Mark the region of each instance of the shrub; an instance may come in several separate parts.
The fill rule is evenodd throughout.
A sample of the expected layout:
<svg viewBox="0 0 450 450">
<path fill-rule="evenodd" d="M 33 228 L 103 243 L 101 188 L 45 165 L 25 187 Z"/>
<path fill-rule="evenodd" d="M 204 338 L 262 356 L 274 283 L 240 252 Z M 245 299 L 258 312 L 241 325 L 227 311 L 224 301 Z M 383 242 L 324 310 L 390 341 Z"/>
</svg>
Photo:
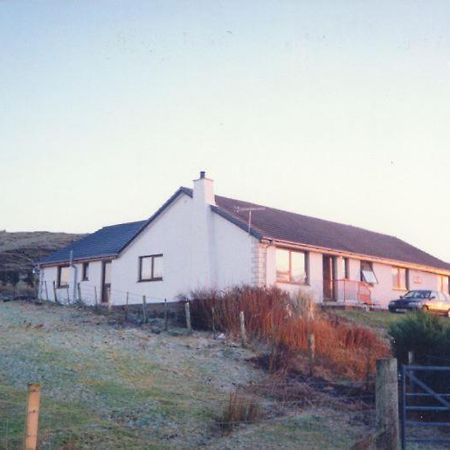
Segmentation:
<svg viewBox="0 0 450 450">
<path fill-rule="evenodd" d="M 262 409 L 257 399 L 243 394 L 238 391 L 230 393 L 229 400 L 224 409 L 223 414 L 219 421 L 219 425 L 224 433 L 230 432 L 237 426 L 242 423 L 254 423 L 262 417 Z"/>
<path fill-rule="evenodd" d="M 445 325 L 439 317 L 420 311 L 416 313 L 408 315 L 403 319 L 390 325 L 389 329 L 389 333 L 392 338 L 392 344 L 394 355 L 398 358 L 399 362 L 407 363 L 408 359 L 408 352 L 413 350 L 416 363 L 423 364 L 429 363 L 431 358 L 435 364 L 440 359 L 443 361 L 448 358 L 447 364 L 450 360 L 450 326 Z"/>
<path fill-rule="evenodd" d="M 376 359 L 387 356 L 390 348 L 376 333 L 369 329 L 349 323 L 337 317 L 331 317 L 316 310 L 311 296 L 301 293 L 291 298 L 288 293 L 275 287 L 265 288 L 243 286 L 221 291 L 206 291 L 193 293 L 191 312 L 193 326 L 202 329 L 211 329 L 213 320 L 212 312 L 214 308 L 214 322 L 216 329 L 235 336 L 239 336 L 239 312 L 244 311 L 247 336 L 252 340 L 267 343 L 273 348 L 269 364 L 270 369 L 293 370 L 299 370 L 298 352 L 306 353 L 308 349 L 307 337 L 309 332 L 313 332 L 315 336 L 315 346 L 317 358 L 334 373 L 355 380 L 362 380 L 375 370 Z"/>
</svg>

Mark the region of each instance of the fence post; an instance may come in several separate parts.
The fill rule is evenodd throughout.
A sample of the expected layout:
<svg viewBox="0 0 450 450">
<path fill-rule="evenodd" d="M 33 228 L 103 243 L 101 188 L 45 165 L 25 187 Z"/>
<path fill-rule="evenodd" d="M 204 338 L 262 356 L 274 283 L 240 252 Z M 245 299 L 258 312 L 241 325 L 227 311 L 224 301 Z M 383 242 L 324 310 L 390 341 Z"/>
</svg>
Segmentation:
<svg viewBox="0 0 450 450">
<path fill-rule="evenodd" d="M 125 321 L 128 321 L 128 313 L 129 297 L 129 293 L 127 290 L 126 294 L 126 298 L 125 313 Z"/>
<path fill-rule="evenodd" d="M 70 293 L 69 286 L 66 287 L 67 299 L 67 303 L 69 306 L 70 302 Z"/>
<path fill-rule="evenodd" d="M 55 303 L 58 303 L 57 292 L 56 287 L 56 283 L 57 282 L 53 281 L 53 287 L 54 299 Z"/>
<path fill-rule="evenodd" d="M 168 329 L 168 310 L 167 299 L 164 299 L 164 329 L 167 333 Z"/>
<path fill-rule="evenodd" d="M 242 311 L 240 311 L 239 315 L 240 325 L 241 343 L 242 347 L 246 347 L 247 345 L 247 338 L 245 324 L 245 319 L 244 312 Z"/>
<path fill-rule="evenodd" d="M 44 284 L 46 296 L 46 300 L 49 301 L 49 296 L 48 291 L 47 282 L 45 279 Z"/>
<path fill-rule="evenodd" d="M 143 315 L 143 323 L 147 323 L 146 306 L 146 297 L 144 294 L 142 299 L 143 303 L 142 307 Z"/>
<path fill-rule="evenodd" d="M 81 286 L 80 282 L 77 283 L 78 299 L 81 303 L 82 302 L 81 291 Z"/>
<path fill-rule="evenodd" d="M 39 419 L 40 397 L 40 389 L 41 389 L 39 384 L 29 384 L 28 389 L 26 419 L 24 446 L 25 450 L 37 450 L 38 426 Z"/>
<path fill-rule="evenodd" d="M 309 375 L 311 376 L 313 375 L 315 359 L 315 337 L 313 332 L 308 332 L 307 339 L 308 351 L 309 371 Z"/>
<path fill-rule="evenodd" d="M 213 306 L 211 309 L 212 319 L 212 323 L 213 339 L 216 339 L 216 335 L 215 318 L 215 309 Z"/>
<path fill-rule="evenodd" d="M 95 309 L 97 312 L 98 306 L 97 289 L 95 285 L 94 286 L 94 297 Z"/>
<path fill-rule="evenodd" d="M 399 447 L 399 422 L 398 399 L 398 389 L 397 360 L 393 358 L 377 360 L 376 366 L 377 370 L 376 375 L 376 390 L 375 394 L 376 412 L 376 449 L 383 450 L 397 450 Z"/>
<path fill-rule="evenodd" d="M 192 333 L 191 314 L 190 313 L 190 305 L 189 301 L 186 301 L 185 306 L 186 325 L 187 329 L 189 333 Z"/>
</svg>

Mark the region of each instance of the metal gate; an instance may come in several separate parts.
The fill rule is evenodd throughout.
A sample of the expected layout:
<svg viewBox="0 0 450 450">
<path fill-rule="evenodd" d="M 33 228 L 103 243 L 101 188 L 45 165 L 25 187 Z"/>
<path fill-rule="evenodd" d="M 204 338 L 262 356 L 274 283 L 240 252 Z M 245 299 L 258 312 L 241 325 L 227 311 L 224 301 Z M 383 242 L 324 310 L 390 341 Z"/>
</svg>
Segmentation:
<svg viewBox="0 0 450 450">
<path fill-rule="evenodd" d="M 438 443 L 450 445 L 450 367 L 435 366 L 403 365 L 401 384 L 402 392 L 401 399 L 402 403 L 401 428 L 402 449 L 406 450 L 406 444 L 410 442 L 423 443 Z"/>
</svg>

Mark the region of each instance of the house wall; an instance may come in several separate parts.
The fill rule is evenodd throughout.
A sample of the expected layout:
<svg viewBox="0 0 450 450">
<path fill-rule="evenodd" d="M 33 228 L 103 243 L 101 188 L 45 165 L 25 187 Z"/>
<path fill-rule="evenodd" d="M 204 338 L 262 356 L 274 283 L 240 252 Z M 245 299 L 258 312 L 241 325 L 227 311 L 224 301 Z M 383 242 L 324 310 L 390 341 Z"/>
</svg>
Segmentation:
<svg viewBox="0 0 450 450">
<path fill-rule="evenodd" d="M 53 283 L 55 283 L 57 300 L 62 303 L 72 302 L 78 298 L 78 292 L 77 283 L 80 283 L 80 289 L 82 300 L 86 303 L 91 305 L 95 304 L 95 290 L 97 290 L 98 303 L 100 302 L 101 288 L 102 265 L 101 261 L 89 261 L 89 280 L 81 281 L 82 273 L 82 264 L 74 264 L 76 271 L 72 266 L 70 269 L 70 276 L 69 287 L 57 288 L 57 266 L 45 267 L 41 269 L 40 276 L 40 282 L 39 295 L 41 299 L 55 301 L 55 293 L 53 287 Z M 75 286 L 76 292 L 73 291 Z"/>
<path fill-rule="evenodd" d="M 231 286 L 243 284 L 259 284 L 259 278 L 260 262 L 259 253 L 260 249 L 258 240 L 217 214 L 212 213 L 214 249 L 213 249 L 215 272 L 213 277 L 212 286 L 218 289 L 223 289 Z"/>
<path fill-rule="evenodd" d="M 80 291 L 83 302 L 90 305 L 94 305 L 97 297 L 97 302 L 100 303 L 101 301 L 102 268 L 102 261 L 90 261 L 89 264 L 89 273 L 88 280 L 84 281 L 81 280 L 82 276 L 82 264 L 77 264 L 77 277 L 80 284 Z"/>
<path fill-rule="evenodd" d="M 409 289 L 393 289 L 392 272 L 392 265 L 390 265 L 379 263 L 373 263 L 373 268 L 378 280 L 378 284 L 376 284 L 371 288 L 372 294 L 372 298 L 383 307 L 387 308 L 389 301 L 398 298 L 409 290 L 418 289 L 440 290 L 439 280 L 440 282 L 440 276 L 436 274 L 412 269 L 409 270 Z"/>
<path fill-rule="evenodd" d="M 281 283 L 276 281 L 276 266 L 275 255 L 276 247 L 270 244 L 267 248 L 266 269 L 265 267 L 266 274 L 265 279 L 268 286 L 275 285 L 294 294 L 300 290 L 311 293 L 317 302 L 323 302 L 323 264 L 322 262 L 323 254 L 316 252 L 309 252 L 309 278 L 310 282 L 308 286 L 302 286 L 286 283 Z M 373 270 L 379 282 L 369 287 L 372 300 L 382 308 L 387 308 L 389 301 L 397 298 L 407 292 L 407 290 L 394 289 L 392 277 L 392 265 L 377 262 L 373 262 Z M 439 290 L 441 286 L 440 275 L 413 269 L 409 269 L 409 290 L 416 289 L 426 289 Z M 347 300 L 354 300 L 357 284 L 360 280 L 360 260 L 355 258 L 349 258 L 349 273 L 350 277 L 346 283 L 347 288 L 346 297 Z M 337 256 L 337 280 L 341 280 L 345 277 L 342 261 L 343 257 Z M 344 302 L 344 290 L 338 281 L 337 298 L 338 302 Z"/>
<path fill-rule="evenodd" d="M 170 301 L 180 294 L 187 293 L 192 289 L 190 281 L 196 269 L 192 266 L 191 247 L 191 207 L 192 199 L 183 195 L 173 203 L 142 232 L 135 239 L 112 264 L 112 273 L 111 300 L 113 304 L 124 304 L 126 300 L 126 293 L 129 292 L 129 300 L 130 304 L 142 302 L 142 295 L 146 296 L 148 302 Z M 139 281 L 139 256 L 163 254 L 163 281 Z"/>
<path fill-rule="evenodd" d="M 127 291 L 130 303 L 142 302 L 142 296 L 146 295 L 147 302 L 174 301 L 181 295 L 188 295 L 193 291 L 201 289 L 221 289 L 235 285 L 252 283 L 254 276 L 252 254 L 252 248 L 258 241 L 247 233 L 213 212 L 209 206 L 206 211 L 202 211 L 199 225 L 199 209 L 193 205 L 194 200 L 187 196 L 181 196 L 138 236 L 112 264 L 112 275 L 111 300 L 114 305 L 125 303 Z M 163 280 L 138 282 L 139 256 L 150 255 L 163 253 Z M 205 238 L 206 233 L 210 238 Z"/>
</svg>

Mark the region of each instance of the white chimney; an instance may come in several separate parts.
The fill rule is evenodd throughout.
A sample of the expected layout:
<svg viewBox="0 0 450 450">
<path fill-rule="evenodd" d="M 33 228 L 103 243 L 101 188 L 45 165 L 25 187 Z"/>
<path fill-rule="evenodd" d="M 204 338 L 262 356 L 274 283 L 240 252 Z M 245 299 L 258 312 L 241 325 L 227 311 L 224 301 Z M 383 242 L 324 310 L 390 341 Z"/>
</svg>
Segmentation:
<svg viewBox="0 0 450 450">
<path fill-rule="evenodd" d="M 215 197 L 214 193 L 213 180 L 206 178 L 206 173 L 202 171 L 199 178 L 194 180 L 192 210 L 192 233 L 190 243 L 192 247 L 191 264 L 193 283 L 196 289 L 211 289 L 215 287 L 215 243 L 214 220 L 214 214 L 211 210 L 211 206 L 215 204 Z"/>
<path fill-rule="evenodd" d="M 214 182 L 212 179 L 206 178 L 206 172 L 201 170 L 199 179 L 194 180 L 193 197 L 196 202 L 200 202 L 204 204 L 215 205 Z"/>
</svg>

